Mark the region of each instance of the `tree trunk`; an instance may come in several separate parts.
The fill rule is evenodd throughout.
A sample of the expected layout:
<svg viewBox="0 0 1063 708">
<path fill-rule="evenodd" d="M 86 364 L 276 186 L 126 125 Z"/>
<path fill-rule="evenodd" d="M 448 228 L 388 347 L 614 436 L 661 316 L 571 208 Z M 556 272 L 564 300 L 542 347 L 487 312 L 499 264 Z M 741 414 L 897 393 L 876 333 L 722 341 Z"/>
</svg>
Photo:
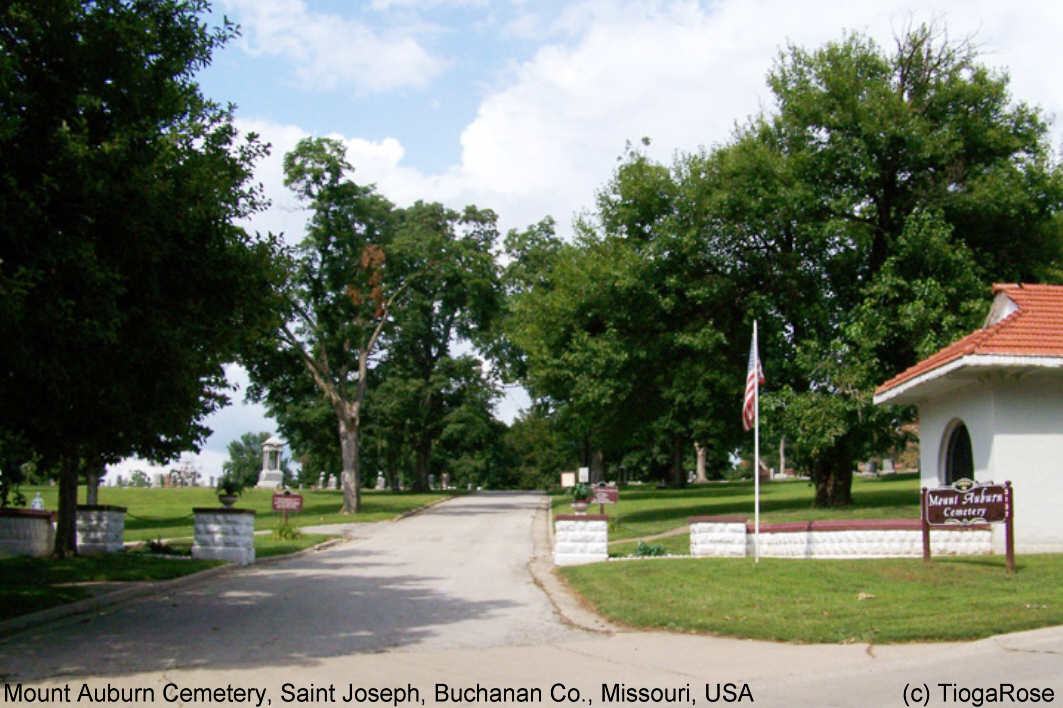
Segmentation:
<svg viewBox="0 0 1063 708">
<path fill-rule="evenodd" d="M 360 509 L 360 477 L 357 421 L 341 419 L 339 424 L 342 464 L 341 484 L 343 492 L 343 505 L 340 513 L 358 513 Z"/>
<path fill-rule="evenodd" d="M 696 484 L 703 484 L 708 482 L 706 470 L 707 454 L 707 448 L 696 442 L 694 444 L 696 452 Z"/>
<path fill-rule="evenodd" d="M 849 506 L 852 502 L 851 490 L 852 476 L 852 463 L 848 459 L 816 461 L 815 470 L 815 499 L 814 506 L 824 508 Z"/>
<path fill-rule="evenodd" d="M 414 490 L 420 492 L 424 492 L 429 490 L 428 479 L 432 443 L 430 438 L 425 434 L 416 442 L 415 451 L 414 471 L 415 475 L 414 484 Z"/>
<path fill-rule="evenodd" d="M 678 488 L 685 486 L 685 475 L 682 466 L 682 439 L 676 435 L 672 440 L 671 470 L 672 486 Z"/>
<path fill-rule="evenodd" d="M 785 437 L 781 435 L 780 439 L 779 450 L 779 473 L 784 475 L 786 474 L 785 451 Z"/>
<path fill-rule="evenodd" d="M 86 505 L 99 505 L 98 498 L 99 486 L 101 475 L 101 467 L 92 466 L 86 472 L 86 481 L 87 485 L 86 498 Z"/>
<path fill-rule="evenodd" d="M 59 559 L 77 554 L 76 540 L 76 516 L 78 475 L 77 458 L 65 456 L 61 459 L 58 491 L 59 497 L 58 514 L 54 548 L 54 556 Z"/>
<path fill-rule="evenodd" d="M 590 483 L 596 483 L 604 480 L 605 474 L 604 452 L 600 449 L 595 449 L 591 458 L 590 477 Z"/>
</svg>

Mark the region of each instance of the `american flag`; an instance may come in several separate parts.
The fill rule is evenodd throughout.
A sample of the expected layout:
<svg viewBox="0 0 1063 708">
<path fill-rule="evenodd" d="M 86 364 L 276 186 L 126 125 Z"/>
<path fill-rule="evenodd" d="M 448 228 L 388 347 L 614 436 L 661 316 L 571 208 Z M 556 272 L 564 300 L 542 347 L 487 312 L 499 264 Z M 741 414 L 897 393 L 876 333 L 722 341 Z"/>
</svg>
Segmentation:
<svg viewBox="0 0 1063 708">
<path fill-rule="evenodd" d="M 748 362 L 744 401 L 742 411 L 743 431 L 750 431 L 754 426 L 756 413 L 755 409 L 756 405 L 757 387 L 765 383 L 765 378 L 758 353 L 756 324 L 755 323 Z"/>
</svg>

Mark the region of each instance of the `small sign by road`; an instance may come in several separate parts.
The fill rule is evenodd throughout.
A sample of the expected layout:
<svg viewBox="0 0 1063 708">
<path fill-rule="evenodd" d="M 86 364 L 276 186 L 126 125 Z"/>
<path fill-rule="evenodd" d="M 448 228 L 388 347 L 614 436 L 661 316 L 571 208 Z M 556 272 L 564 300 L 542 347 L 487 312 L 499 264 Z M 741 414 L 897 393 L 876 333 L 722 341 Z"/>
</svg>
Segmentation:
<svg viewBox="0 0 1063 708">
<path fill-rule="evenodd" d="M 287 513 L 292 512 L 300 512 L 303 504 L 303 496 L 298 494 L 285 493 L 283 494 L 274 494 L 272 498 L 272 510 Z"/>
<path fill-rule="evenodd" d="M 1003 484 L 979 483 L 969 479 L 960 479 L 950 486 L 932 489 L 922 488 L 921 511 L 924 561 L 930 562 L 930 526 L 950 526 L 997 522 L 1005 522 L 1005 543 L 1006 565 L 1009 572 L 1015 572 L 1014 558 L 1013 505 L 1013 489 L 1009 480 Z"/>
</svg>

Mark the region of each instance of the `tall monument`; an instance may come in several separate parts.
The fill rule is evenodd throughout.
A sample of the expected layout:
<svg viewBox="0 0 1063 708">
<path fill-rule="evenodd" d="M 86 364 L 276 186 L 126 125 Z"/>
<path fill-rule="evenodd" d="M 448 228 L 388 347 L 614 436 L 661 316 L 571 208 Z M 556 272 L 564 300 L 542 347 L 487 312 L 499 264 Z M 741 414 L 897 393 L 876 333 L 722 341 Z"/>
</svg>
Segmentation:
<svg viewBox="0 0 1063 708">
<path fill-rule="evenodd" d="M 271 437 L 262 444 L 263 456 L 263 465 L 256 487 L 276 488 L 283 485 L 283 476 L 280 467 L 280 459 L 283 442 L 275 437 Z"/>
</svg>

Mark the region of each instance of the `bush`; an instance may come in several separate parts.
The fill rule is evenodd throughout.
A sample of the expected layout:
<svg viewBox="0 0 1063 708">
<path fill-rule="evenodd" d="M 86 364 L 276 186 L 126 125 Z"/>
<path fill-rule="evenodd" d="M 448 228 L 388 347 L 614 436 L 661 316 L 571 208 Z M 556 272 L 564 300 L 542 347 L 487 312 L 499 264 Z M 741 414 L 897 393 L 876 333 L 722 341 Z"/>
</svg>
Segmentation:
<svg viewBox="0 0 1063 708">
<path fill-rule="evenodd" d="M 663 546 L 656 544 L 648 544 L 643 541 L 639 541 L 634 554 L 639 557 L 643 557 L 662 556 L 666 554 L 665 548 Z"/>
</svg>

